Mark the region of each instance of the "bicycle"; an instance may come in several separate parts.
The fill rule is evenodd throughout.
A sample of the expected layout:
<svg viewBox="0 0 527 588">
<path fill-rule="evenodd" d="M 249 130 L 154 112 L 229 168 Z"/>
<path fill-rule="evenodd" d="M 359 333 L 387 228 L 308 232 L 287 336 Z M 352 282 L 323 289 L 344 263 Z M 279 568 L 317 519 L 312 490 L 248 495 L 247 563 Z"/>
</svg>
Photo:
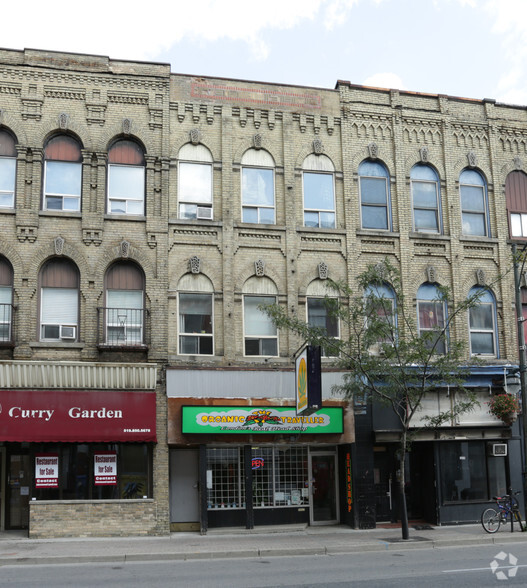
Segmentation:
<svg viewBox="0 0 527 588">
<path fill-rule="evenodd" d="M 493 497 L 499 510 L 492 508 L 485 509 L 481 516 L 481 524 L 486 532 L 492 534 L 497 532 L 502 524 L 511 523 L 511 532 L 513 532 L 514 521 L 518 522 L 522 532 L 527 530 L 527 526 L 522 521 L 518 502 L 515 496 L 521 492 L 513 492 L 511 488 L 510 494 Z"/>
</svg>

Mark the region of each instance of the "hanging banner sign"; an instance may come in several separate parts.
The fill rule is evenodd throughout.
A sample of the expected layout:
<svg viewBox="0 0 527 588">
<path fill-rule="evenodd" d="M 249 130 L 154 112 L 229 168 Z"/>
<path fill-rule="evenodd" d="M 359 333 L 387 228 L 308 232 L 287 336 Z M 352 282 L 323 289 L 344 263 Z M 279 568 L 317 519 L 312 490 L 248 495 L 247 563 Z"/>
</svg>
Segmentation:
<svg viewBox="0 0 527 588">
<path fill-rule="evenodd" d="M 306 416 L 318 411 L 322 406 L 321 377 L 321 347 L 306 345 L 298 354 L 295 359 L 295 372 L 296 388 L 295 392 L 296 402 L 296 410 L 297 414 Z"/>
<path fill-rule="evenodd" d="M 222 406 L 208 407 L 202 406 L 182 406 L 182 434 L 189 434 L 193 433 L 202 434 L 229 434 L 236 433 L 255 434 L 298 433 L 315 434 L 343 434 L 343 407 L 326 407 L 309 416 L 297 416 L 295 407 L 268 407 Z"/>
<path fill-rule="evenodd" d="M 94 454 L 94 486 L 111 485 L 117 485 L 117 456 L 116 452 L 108 452 L 100 451 Z"/>
<path fill-rule="evenodd" d="M 35 488 L 58 488 L 59 468 L 59 459 L 58 454 L 35 454 Z"/>
</svg>

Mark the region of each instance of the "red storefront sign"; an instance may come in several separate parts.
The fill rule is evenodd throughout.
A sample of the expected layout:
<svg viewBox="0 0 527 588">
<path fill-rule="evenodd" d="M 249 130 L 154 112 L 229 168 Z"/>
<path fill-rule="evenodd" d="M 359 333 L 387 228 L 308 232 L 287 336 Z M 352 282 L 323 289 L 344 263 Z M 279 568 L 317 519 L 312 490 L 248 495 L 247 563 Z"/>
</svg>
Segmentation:
<svg viewBox="0 0 527 588">
<path fill-rule="evenodd" d="M 156 397 L 154 392 L 109 391 L 53 391 L 0 390 L 0 441 L 28 442 L 122 442 L 129 441 L 156 442 Z"/>
<path fill-rule="evenodd" d="M 35 488 L 58 488 L 59 468 L 59 459 L 58 454 L 35 454 Z"/>
</svg>

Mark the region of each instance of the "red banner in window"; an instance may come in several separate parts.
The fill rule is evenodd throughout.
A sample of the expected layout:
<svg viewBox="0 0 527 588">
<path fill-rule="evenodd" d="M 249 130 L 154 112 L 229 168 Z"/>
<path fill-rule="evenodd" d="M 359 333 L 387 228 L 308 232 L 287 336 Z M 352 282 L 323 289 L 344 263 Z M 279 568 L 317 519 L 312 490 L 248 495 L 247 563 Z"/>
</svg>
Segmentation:
<svg viewBox="0 0 527 588">
<path fill-rule="evenodd" d="M 56 391 L 0 390 L 0 441 L 28 442 L 156 442 L 156 397 L 154 392 L 109 391 Z"/>
</svg>

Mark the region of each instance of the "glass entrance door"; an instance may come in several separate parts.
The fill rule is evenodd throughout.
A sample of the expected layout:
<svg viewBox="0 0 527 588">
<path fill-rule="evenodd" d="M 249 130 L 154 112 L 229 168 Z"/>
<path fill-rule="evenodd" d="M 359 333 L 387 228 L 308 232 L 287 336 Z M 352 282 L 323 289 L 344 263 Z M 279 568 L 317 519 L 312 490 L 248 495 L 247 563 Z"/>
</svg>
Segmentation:
<svg viewBox="0 0 527 588">
<path fill-rule="evenodd" d="M 23 529 L 28 528 L 29 520 L 29 513 L 30 467 L 30 460 L 29 455 L 25 454 L 14 453 L 7 456 L 7 505 L 6 528 L 11 529 Z"/>
<path fill-rule="evenodd" d="M 339 523 L 338 498 L 337 462 L 336 453 L 315 454 L 310 454 L 310 525 L 321 525 L 334 524 Z"/>
</svg>

